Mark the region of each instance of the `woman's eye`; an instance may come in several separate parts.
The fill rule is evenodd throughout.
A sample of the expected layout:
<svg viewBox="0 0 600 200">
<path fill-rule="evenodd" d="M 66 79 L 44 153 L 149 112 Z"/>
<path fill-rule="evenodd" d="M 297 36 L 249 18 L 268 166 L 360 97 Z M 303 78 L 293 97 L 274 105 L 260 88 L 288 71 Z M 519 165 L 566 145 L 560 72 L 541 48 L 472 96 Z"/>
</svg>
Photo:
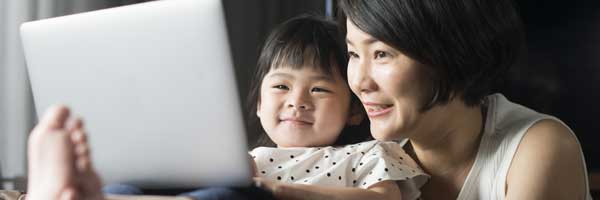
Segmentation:
<svg viewBox="0 0 600 200">
<path fill-rule="evenodd" d="M 310 90 L 313 92 L 329 92 L 331 91 L 321 88 L 314 88 Z"/>
<path fill-rule="evenodd" d="M 277 86 L 273 86 L 273 88 L 283 90 L 288 90 L 289 88 L 287 86 L 283 85 L 275 85 Z"/>
<path fill-rule="evenodd" d="M 388 57 L 388 53 L 387 53 L 383 51 L 376 51 L 375 54 L 375 58 L 377 59 L 381 58 L 385 58 Z"/>
<path fill-rule="evenodd" d="M 348 57 L 351 58 L 358 58 L 358 56 L 355 52 L 349 51 L 348 53 Z"/>
</svg>

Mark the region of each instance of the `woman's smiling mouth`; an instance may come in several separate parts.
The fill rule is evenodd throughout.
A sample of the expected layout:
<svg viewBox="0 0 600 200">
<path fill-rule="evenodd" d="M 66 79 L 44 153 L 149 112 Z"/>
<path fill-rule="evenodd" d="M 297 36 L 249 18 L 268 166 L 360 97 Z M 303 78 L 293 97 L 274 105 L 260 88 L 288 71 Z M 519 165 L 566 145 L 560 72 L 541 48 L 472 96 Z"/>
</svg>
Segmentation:
<svg viewBox="0 0 600 200">
<path fill-rule="evenodd" d="M 382 104 L 366 102 L 367 103 L 363 103 L 364 106 L 368 116 L 372 118 L 373 117 L 379 117 L 387 114 L 391 112 L 393 108 L 393 104 Z"/>
</svg>

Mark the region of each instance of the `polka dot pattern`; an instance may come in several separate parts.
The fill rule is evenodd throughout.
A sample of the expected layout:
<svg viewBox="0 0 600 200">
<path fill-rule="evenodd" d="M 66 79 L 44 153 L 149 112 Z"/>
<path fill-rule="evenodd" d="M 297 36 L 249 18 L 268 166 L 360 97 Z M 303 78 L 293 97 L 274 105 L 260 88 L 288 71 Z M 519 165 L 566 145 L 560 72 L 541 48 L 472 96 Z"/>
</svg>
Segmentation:
<svg viewBox="0 0 600 200">
<path fill-rule="evenodd" d="M 416 177 L 424 178 L 428 177 L 403 150 L 399 143 L 393 142 L 368 141 L 361 143 L 346 146 L 330 147 L 306 148 L 279 148 L 259 147 L 250 152 L 256 162 L 259 176 L 272 180 L 291 183 L 332 186 L 367 188 L 374 184 L 387 180 L 402 181 L 410 181 Z"/>
</svg>

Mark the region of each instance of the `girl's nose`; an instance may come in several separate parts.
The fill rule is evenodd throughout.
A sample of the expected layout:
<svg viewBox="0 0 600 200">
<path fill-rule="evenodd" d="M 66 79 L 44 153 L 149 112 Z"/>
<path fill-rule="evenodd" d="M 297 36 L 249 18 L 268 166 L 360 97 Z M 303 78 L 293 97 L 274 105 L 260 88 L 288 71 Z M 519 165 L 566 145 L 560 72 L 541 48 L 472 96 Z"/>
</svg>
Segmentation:
<svg viewBox="0 0 600 200">
<path fill-rule="evenodd" d="M 300 92 L 296 92 L 296 94 L 291 95 L 287 102 L 287 107 L 299 110 L 312 110 L 313 108 L 312 104 L 307 95 Z"/>
<path fill-rule="evenodd" d="M 309 108 L 309 106 L 305 104 L 289 104 L 288 107 L 291 108 L 295 108 L 301 110 L 308 110 Z"/>
</svg>

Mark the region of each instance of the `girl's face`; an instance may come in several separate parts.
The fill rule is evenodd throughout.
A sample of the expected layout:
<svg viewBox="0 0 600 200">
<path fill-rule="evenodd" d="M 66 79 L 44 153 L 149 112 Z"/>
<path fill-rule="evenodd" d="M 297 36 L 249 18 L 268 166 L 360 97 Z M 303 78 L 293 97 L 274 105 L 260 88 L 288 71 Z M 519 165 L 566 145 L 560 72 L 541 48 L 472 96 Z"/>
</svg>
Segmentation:
<svg viewBox="0 0 600 200">
<path fill-rule="evenodd" d="M 424 94 L 422 87 L 425 83 L 423 73 L 424 67 L 417 62 L 406 56 L 399 51 L 378 40 L 356 27 L 352 22 L 348 20 L 346 37 L 349 55 L 348 72 L 348 79 L 351 89 L 361 100 L 371 122 L 371 131 L 374 138 L 380 140 L 390 140 L 408 137 L 418 129 L 423 114 L 419 111 Z"/>
<path fill-rule="evenodd" d="M 333 71 L 334 76 L 329 76 L 309 66 L 305 66 L 300 69 L 293 69 L 289 67 L 280 67 L 272 70 L 264 77 L 260 91 L 260 99 L 257 109 L 257 114 L 266 133 L 279 147 L 299 147 L 326 146 L 334 143 L 345 126 L 350 114 L 350 91 L 347 85 L 338 72 Z"/>
</svg>

